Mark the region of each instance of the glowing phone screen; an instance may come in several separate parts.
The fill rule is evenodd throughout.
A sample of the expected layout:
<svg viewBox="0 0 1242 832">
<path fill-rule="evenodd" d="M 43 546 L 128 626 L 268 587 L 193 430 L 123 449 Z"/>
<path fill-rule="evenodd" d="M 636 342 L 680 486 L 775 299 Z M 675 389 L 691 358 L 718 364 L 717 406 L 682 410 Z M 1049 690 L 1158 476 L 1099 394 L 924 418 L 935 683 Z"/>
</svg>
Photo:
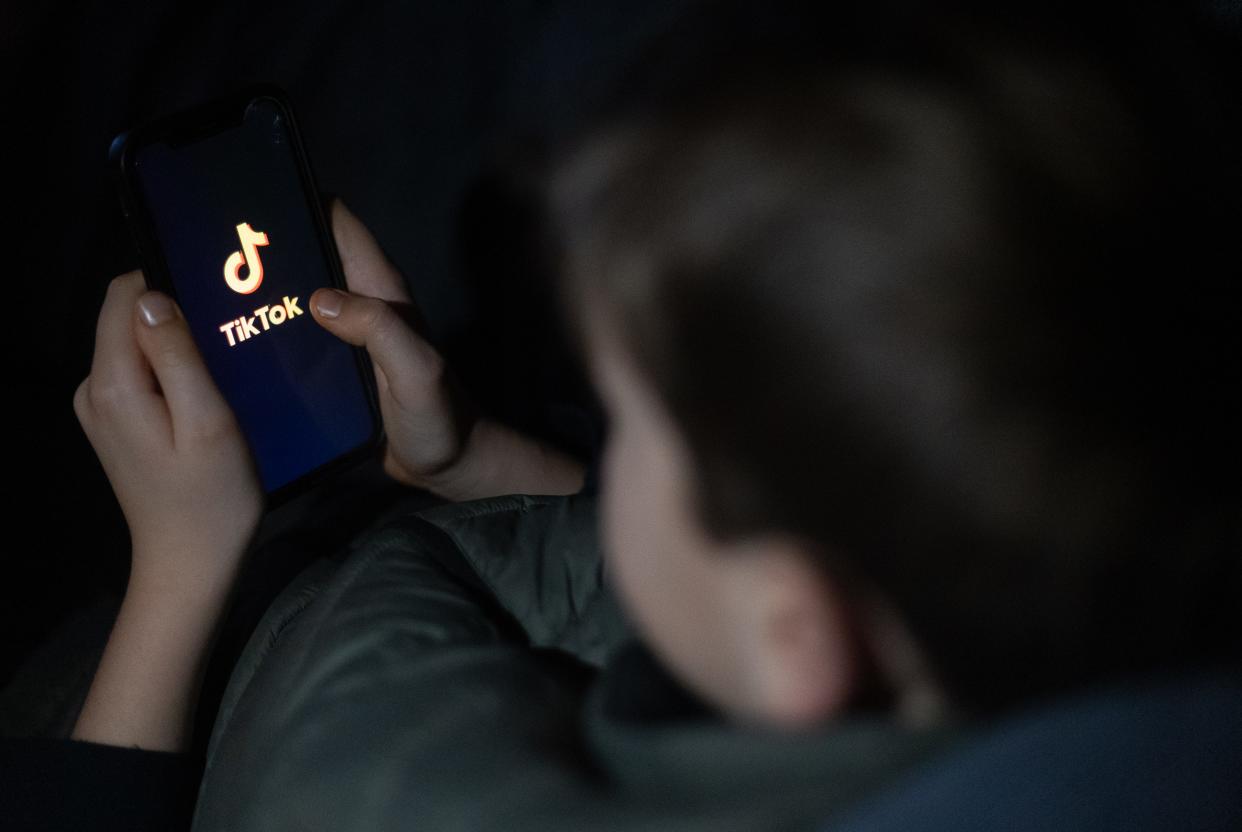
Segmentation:
<svg viewBox="0 0 1242 832">
<path fill-rule="evenodd" d="M 216 383 L 232 407 L 256 457 L 263 485 L 269 493 L 367 442 L 375 426 L 353 348 L 323 329 L 310 315 L 309 298 L 314 289 L 331 285 L 329 268 L 319 242 L 282 109 L 276 101 L 259 98 L 250 105 L 241 124 L 177 147 L 160 141 L 140 148 L 133 164 L 184 315 Z"/>
</svg>

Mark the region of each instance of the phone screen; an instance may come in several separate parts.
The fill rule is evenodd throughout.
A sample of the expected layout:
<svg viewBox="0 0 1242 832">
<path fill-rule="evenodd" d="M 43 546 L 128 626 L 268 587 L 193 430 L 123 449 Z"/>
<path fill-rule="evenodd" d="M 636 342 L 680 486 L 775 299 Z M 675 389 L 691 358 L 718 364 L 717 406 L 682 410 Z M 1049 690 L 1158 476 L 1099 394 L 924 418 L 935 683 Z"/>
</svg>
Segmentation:
<svg viewBox="0 0 1242 832">
<path fill-rule="evenodd" d="M 213 378 L 233 409 L 255 455 L 264 489 L 270 493 L 372 440 L 377 425 L 355 349 L 321 327 L 309 314 L 309 297 L 316 288 L 334 285 L 310 195 L 304 182 L 284 109 L 273 99 L 257 98 L 249 104 L 240 122 L 186 142 L 154 141 L 135 149 L 132 166 L 180 306 Z"/>
</svg>

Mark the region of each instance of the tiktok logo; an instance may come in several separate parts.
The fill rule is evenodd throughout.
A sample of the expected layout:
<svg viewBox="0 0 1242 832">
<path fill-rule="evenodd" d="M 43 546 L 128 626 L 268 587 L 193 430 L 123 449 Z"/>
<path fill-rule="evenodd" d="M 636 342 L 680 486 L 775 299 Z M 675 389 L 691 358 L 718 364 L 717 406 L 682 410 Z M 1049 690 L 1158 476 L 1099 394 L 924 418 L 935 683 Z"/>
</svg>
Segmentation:
<svg viewBox="0 0 1242 832">
<path fill-rule="evenodd" d="M 266 233 L 254 231 L 248 223 L 241 223 L 235 227 L 241 243 L 241 250 L 232 252 L 225 263 L 223 272 L 225 281 L 229 288 L 240 294 L 250 294 L 259 289 L 264 277 L 263 265 L 257 247 L 270 245 Z M 255 309 L 252 316 L 243 315 L 220 326 L 219 331 L 225 335 L 229 346 L 233 347 L 305 313 L 298 305 L 298 297 L 285 295 L 281 302 L 268 304 Z M 239 274 L 244 263 L 248 270 L 246 278 L 242 279 Z M 261 322 L 262 330 L 255 322 Z"/>
<path fill-rule="evenodd" d="M 261 285 L 264 274 L 262 262 L 257 247 L 270 245 L 266 233 L 254 231 L 247 222 L 235 226 L 243 249 L 231 253 L 225 263 L 223 271 L 226 284 L 234 291 L 241 294 L 249 294 L 255 292 Z M 238 276 L 243 263 L 248 267 L 248 276 L 243 279 Z"/>
</svg>

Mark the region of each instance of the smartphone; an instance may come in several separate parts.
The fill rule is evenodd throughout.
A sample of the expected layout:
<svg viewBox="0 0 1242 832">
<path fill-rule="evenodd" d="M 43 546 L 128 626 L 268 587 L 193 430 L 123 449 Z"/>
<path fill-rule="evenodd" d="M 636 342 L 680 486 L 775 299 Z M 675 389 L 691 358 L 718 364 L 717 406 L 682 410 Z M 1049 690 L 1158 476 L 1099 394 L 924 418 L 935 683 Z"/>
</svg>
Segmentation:
<svg viewBox="0 0 1242 832">
<path fill-rule="evenodd" d="M 134 237 L 148 288 L 164 292 L 176 299 L 213 378 L 233 410 L 252 451 L 271 508 L 375 452 L 384 439 L 372 364 L 364 349 L 347 344 L 320 326 L 309 313 L 309 296 L 320 287 L 345 288 L 343 271 L 288 96 L 275 86 L 261 84 L 185 112 L 150 121 L 115 138 L 109 156 L 119 170 L 122 207 Z"/>
</svg>

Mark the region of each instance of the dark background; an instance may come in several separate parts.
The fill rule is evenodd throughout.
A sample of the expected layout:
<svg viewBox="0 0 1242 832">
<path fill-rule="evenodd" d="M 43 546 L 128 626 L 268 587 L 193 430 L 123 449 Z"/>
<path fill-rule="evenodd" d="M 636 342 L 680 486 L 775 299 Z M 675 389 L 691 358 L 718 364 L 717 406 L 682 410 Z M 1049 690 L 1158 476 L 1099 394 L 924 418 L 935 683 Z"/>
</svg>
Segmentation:
<svg viewBox="0 0 1242 832">
<path fill-rule="evenodd" d="M 476 397 L 497 416 L 586 456 L 599 445 L 599 414 L 555 325 L 546 280 L 531 251 L 527 208 L 500 172 L 522 167 L 589 114 L 642 45 L 669 26 L 694 0 L 454 3 L 330 2 L 92 2 L 6 5 L 0 12 L 0 50 L 6 184 L 5 433 L 8 449 L 8 521 L 0 573 L 0 686 L 49 637 L 72 649 L 75 615 L 105 618 L 124 586 L 128 555 L 127 529 L 105 477 L 71 410 L 73 392 L 89 371 L 97 316 L 109 280 L 139 265 L 121 214 L 106 150 L 114 135 L 149 117 L 190 106 L 253 81 L 273 81 L 290 92 L 322 190 L 340 195 L 371 229 L 405 277 L 440 347 Z M 315 553 L 336 545 L 393 499 L 404 499 L 371 464 L 269 517 L 261 534 L 270 540 L 298 528 L 268 589 Z M 1236 38 L 1242 14 L 1231 0 L 1200 0 L 1193 9 L 1222 38 Z"/>
</svg>

